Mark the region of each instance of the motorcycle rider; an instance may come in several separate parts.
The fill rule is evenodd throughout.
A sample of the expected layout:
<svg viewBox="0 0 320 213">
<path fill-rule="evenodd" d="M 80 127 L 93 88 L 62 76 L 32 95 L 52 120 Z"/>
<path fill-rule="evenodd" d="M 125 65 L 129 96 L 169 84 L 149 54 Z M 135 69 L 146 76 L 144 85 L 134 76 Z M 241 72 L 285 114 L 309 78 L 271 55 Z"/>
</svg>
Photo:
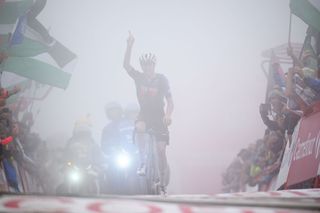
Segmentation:
<svg viewBox="0 0 320 213">
<path fill-rule="evenodd" d="M 128 105 L 124 111 L 120 103 L 112 102 L 107 104 L 105 108 L 105 112 L 107 117 L 110 122 L 104 127 L 102 134 L 101 140 L 101 144 L 103 148 L 104 153 L 109 156 L 109 164 L 108 177 L 104 184 L 104 190 L 109 193 L 124 194 L 134 194 L 138 193 L 137 181 L 137 177 L 135 171 L 137 167 L 137 148 L 133 141 L 134 122 L 135 118 L 131 118 L 137 113 L 137 107 L 132 105 Z M 117 163 L 115 159 L 122 155 L 120 154 L 125 154 L 129 165 L 127 168 L 123 168 L 119 170 Z"/>
<path fill-rule="evenodd" d="M 101 164 L 104 160 L 104 156 L 99 146 L 95 142 L 92 136 L 92 132 L 91 128 L 92 126 L 89 115 L 88 115 L 76 121 L 74 127 L 72 137 L 68 140 L 64 152 L 64 156 L 68 162 L 64 162 L 69 166 L 74 165 L 83 169 L 86 169 L 87 173 L 90 177 L 87 181 L 92 181 L 91 188 L 84 192 L 88 194 L 91 193 L 95 194 L 99 194 L 100 191 L 98 182 L 98 178 L 99 174 L 98 172 Z M 65 187 L 65 182 L 56 190 L 59 192 Z"/>
</svg>

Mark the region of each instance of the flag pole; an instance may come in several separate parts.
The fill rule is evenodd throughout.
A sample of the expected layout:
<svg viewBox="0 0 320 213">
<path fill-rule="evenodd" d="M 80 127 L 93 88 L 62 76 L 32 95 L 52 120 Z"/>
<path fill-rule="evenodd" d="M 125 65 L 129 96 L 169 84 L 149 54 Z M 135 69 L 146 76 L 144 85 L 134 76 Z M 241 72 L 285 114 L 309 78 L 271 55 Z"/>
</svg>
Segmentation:
<svg viewBox="0 0 320 213">
<path fill-rule="evenodd" d="M 289 22 L 289 26 L 288 41 L 288 46 L 291 47 L 291 38 L 292 24 L 292 13 L 290 9 Z"/>
<path fill-rule="evenodd" d="M 0 68 L 0 88 L 2 88 L 2 78 L 3 70 L 4 69 Z"/>
<path fill-rule="evenodd" d="M 289 22 L 289 26 L 288 41 L 288 48 L 292 49 L 290 48 L 292 48 L 291 45 L 291 39 L 292 25 L 292 12 L 290 8 Z M 295 60 L 293 60 L 293 67 L 295 67 L 296 63 L 295 65 Z"/>
</svg>

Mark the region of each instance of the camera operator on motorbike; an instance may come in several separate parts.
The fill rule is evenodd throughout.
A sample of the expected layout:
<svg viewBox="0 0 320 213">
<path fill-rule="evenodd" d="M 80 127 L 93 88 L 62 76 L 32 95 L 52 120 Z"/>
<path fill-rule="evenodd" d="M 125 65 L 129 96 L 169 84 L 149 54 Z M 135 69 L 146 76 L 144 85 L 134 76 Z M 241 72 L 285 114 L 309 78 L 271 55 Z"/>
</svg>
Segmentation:
<svg viewBox="0 0 320 213">
<path fill-rule="evenodd" d="M 108 157 L 108 169 L 106 181 L 104 181 L 103 187 L 103 191 L 107 193 L 118 194 L 137 194 L 139 190 L 137 182 L 136 170 L 138 165 L 138 151 L 136 146 L 133 142 L 134 121 L 129 117 L 136 113 L 132 107 L 125 109 L 125 113 L 120 104 L 115 102 L 106 104 L 105 111 L 107 117 L 110 122 L 103 129 L 101 140 L 101 144 L 104 152 Z"/>
<path fill-rule="evenodd" d="M 63 181 L 57 188 L 57 193 L 61 193 L 88 194 L 99 194 L 100 191 L 98 181 L 101 165 L 104 160 L 104 156 L 99 146 L 95 142 L 92 136 L 91 124 L 90 119 L 88 114 L 85 118 L 80 119 L 75 123 L 72 136 L 67 142 L 64 152 L 63 166 L 63 170 L 64 176 Z"/>
</svg>

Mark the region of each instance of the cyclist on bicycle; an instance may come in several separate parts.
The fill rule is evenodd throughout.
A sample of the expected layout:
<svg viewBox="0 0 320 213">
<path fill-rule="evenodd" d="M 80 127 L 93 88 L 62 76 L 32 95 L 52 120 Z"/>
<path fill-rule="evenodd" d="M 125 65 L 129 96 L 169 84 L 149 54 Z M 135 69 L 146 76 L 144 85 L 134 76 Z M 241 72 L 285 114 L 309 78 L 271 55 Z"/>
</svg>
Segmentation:
<svg viewBox="0 0 320 213">
<path fill-rule="evenodd" d="M 148 140 L 145 133 L 149 130 L 152 130 L 154 134 L 156 142 L 156 147 L 158 158 L 158 162 L 160 185 L 160 190 L 162 194 L 166 194 L 166 188 L 165 177 L 168 170 L 166 151 L 166 147 L 169 143 L 169 134 L 168 127 L 171 123 L 171 115 L 173 111 L 173 101 L 169 85 L 167 78 L 163 75 L 155 72 L 156 58 L 152 53 L 145 54 L 140 57 L 140 64 L 143 72 L 140 72 L 133 68 L 130 63 L 132 48 L 134 42 L 134 38 L 130 32 L 127 42 L 127 46 L 123 65 L 130 77 L 132 77 L 135 82 L 138 101 L 140 106 L 140 112 L 135 125 L 136 131 L 136 141 L 139 148 L 141 165 L 137 172 L 140 175 L 144 175 L 146 171 L 146 141 Z M 166 110 L 164 109 L 165 105 L 165 101 L 166 99 Z"/>
</svg>

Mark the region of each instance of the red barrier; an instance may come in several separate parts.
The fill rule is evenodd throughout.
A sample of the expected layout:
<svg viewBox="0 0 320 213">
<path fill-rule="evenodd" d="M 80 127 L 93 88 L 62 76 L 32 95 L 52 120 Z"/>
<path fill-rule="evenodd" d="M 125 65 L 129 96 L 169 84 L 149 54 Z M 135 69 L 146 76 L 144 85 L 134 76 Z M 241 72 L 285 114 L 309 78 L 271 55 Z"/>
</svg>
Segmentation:
<svg viewBox="0 0 320 213">
<path fill-rule="evenodd" d="M 287 187 L 303 182 L 312 178 L 316 178 L 319 174 L 320 158 L 320 110 L 306 117 L 302 118 L 299 128 L 294 131 L 298 131 L 298 135 L 295 141 L 293 141 L 290 156 L 290 165 L 286 183 Z"/>
</svg>

